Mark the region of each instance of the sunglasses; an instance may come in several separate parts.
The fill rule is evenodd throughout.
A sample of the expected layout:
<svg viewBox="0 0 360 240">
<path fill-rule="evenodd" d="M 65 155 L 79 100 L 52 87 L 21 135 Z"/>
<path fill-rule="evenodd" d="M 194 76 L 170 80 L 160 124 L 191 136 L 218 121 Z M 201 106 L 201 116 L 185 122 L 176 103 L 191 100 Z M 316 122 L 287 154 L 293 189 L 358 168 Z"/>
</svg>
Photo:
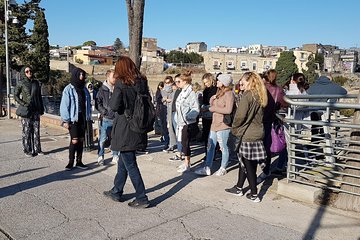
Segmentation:
<svg viewBox="0 0 360 240">
<path fill-rule="evenodd" d="M 174 82 L 179 83 L 181 82 L 178 80 Z"/>
</svg>

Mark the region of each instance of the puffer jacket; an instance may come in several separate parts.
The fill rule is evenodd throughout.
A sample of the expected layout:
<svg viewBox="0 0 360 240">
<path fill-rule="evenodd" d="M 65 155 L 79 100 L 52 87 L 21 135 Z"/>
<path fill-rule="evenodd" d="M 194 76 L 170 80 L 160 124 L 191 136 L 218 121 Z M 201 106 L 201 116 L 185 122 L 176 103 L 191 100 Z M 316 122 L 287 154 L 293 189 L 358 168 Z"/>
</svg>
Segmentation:
<svg viewBox="0 0 360 240">
<path fill-rule="evenodd" d="M 41 90 L 39 81 L 34 79 L 28 79 L 25 75 L 25 67 L 23 67 L 20 72 L 20 80 L 15 88 L 14 95 L 15 101 L 21 105 L 29 108 L 30 112 L 33 114 L 40 114 L 40 115 L 44 114 L 44 108 L 41 94 Z"/>
</svg>

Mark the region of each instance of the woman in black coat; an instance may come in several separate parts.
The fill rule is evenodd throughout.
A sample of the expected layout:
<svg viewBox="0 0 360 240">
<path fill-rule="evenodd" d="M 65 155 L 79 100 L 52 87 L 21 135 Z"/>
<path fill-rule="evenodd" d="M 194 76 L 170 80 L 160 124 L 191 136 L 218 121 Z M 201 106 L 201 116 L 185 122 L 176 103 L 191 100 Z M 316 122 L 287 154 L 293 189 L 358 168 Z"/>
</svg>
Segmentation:
<svg viewBox="0 0 360 240">
<path fill-rule="evenodd" d="M 41 93 L 41 88 L 38 80 L 34 80 L 32 69 L 28 66 L 26 66 L 21 69 L 20 74 L 20 80 L 15 89 L 14 97 L 19 106 L 17 110 L 16 114 L 21 117 L 22 131 L 22 140 L 23 150 L 26 156 L 30 157 L 36 155 L 44 155 L 41 149 L 40 136 L 40 115 L 44 115 L 44 108 Z"/>
<path fill-rule="evenodd" d="M 110 103 L 110 108 L 117 113 L 114 122 L 112 132 L 111 149 L 114 151 L 119 151 L 120 153 L 118 165 L 118 171 L 114 180 L 114 187 L 109 191 L 104 192 L 105 195 L 116 201 L 123 201 L 122 196 L 128 174 L 136 191 L 136 199 L 128 204 L 130 207 L 141 208 L 145 208 L 149 206 L 148 198 L 145 193 L 145 187 L 136 160 L 136 149 L 145 149 L 147 144 L 147 133 L 137 133 L 131 130 L 128 122 L 125 116 L 124 112 L 133 112 L 137 92 L 144 94 L 149 94 L 147 82 L 142 76 L 132 60 L 127 57 L 123 56 L 116 62 L 114 76 L 117 80 L 115 84 L 115 88 Z"/>
</svg>

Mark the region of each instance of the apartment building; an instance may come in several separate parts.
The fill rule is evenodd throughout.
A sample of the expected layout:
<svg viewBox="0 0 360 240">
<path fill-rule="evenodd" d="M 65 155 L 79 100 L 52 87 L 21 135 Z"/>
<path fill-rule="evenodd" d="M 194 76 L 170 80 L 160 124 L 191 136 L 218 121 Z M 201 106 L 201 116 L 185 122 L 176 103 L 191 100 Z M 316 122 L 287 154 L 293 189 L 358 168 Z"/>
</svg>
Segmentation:
<svg viewBox="0 0 360 240">
<path fill-rule="evenodd" d="M 230 53 L 222 52 L 204 52 L 200 55 L 202 55 L 204 59 L 205 70 L 208 72 L 219 72 L 238 73 L 242 73 L 248 71 L 254 71 L 260 73 L 272 68 L 275 68 L 278 57 L 264 57 L 251 54 Z"/>
</svg>

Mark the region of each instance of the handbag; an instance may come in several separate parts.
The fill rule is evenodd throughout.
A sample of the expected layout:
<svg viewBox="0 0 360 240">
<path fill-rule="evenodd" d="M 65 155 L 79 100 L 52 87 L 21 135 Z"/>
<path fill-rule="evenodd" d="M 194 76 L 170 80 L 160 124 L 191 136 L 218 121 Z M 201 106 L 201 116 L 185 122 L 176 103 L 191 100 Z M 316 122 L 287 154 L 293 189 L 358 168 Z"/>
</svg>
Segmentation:
<svg viewBox="0 0 360 240">
<path fill-rule="evenodd" d="M 273 153 L 278 153 L 285 149 L 286 145 L 286 141 L 285 136 L 284 127 L 281 123 L 277 122 L 275 122 L 272 124 L 271 133 L 271 138 L 272 142 L 271 144 L 270 151 Z"/>
<path fill-rule="evenodd" d="M 17 115 L 23 118 L 29 118 L 31 116 L 31 112 L 29 108 L 30 107 L 22 106 L 24 105 L 19 105 L 17 109 L 16 110 L 16 115 Z"/>
</svg>

